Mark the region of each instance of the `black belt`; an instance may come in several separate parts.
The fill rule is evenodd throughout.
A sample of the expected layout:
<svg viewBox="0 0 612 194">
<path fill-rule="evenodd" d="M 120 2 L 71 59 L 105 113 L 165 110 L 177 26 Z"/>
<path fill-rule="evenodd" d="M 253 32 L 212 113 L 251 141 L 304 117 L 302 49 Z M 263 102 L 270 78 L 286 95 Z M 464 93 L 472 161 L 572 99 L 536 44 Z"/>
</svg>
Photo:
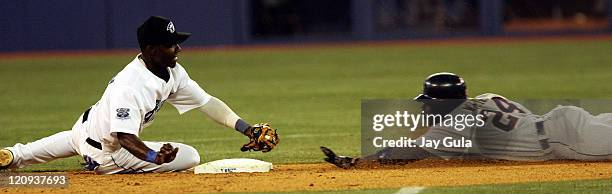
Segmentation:
<svg viewBox="0 0 612 194">
<path fill-rule="evenodd" d="M 91 146 L 100 150 L 102 150 L 102 144 L 99 142 L 88 137 L 85 141 L 86 142 Z M 84 123 L 89 117 L 89 111 L 91 111 L 91 107 L 89 107 L 83 114 L 83 118 L 81 119 L 81 123 Z"/>
<path fill-rule="evenodd" d="M 537 132 L 538 135 L 545 136 L 546 134 L 544 127 L 544 121 L 539 121 L 535 123 L 536 128 Z M 544 139 L 539 140 L 540 146 L 541 144 L 542 149 L 546 149 L 550 148 L 550 146 L 548 142 L 548 138 Z"/>
<path fill-rule="evenodd" d="M 83 123 L 88 120 L 89 113 L 91 109 L 91 107 L 87 109 L 83 114 L 82 119 L 82 123 Z"/>
<path fill-rule="evenodd" d="M 94 140 L 90 138 L 88 138 L 87 137 L 86 142 L 93 147 L 98 149 L 101 150 L 102 150 L 102 147 L 101 143 Z"/>
<path fill-rule="evenodd" d="M 101 150 L 102 150 L 102 148 L 101 143 L 94 140 L 88 137 L 86 140 L 87 143 L 93 147 L 98 149 Z M 82 123 L 83 123 L 88 120 L 89 113 L 91 109 L 91 106 L 90 108 L 86 110 L 83 114 L 82 119 Z"/>
<path fill-rule="evenodd" d="M 535 123 L 537 131 L 537 134 L 540 135 L 546 135 L 545 131 L 544 130 L 544 121 L 539 121 Z"/>
</svg>

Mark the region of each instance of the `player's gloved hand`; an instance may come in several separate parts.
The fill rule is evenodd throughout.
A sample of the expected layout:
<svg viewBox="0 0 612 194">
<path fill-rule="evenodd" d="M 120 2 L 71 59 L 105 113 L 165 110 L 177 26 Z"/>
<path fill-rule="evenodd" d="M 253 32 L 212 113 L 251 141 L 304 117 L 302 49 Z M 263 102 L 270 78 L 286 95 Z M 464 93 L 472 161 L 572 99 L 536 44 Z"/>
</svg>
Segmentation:
<svg viewBox="0 0 612 194">
<path fill-rule="evenodd" d="M 323 153 L 324 153 L 326 157 L 324 160 L 337 166 L 338 167 L 342 168 L 347 169 L 354 167 L 359 159 L 357 158 L 353 158 L 344 156 L 340 156 L 336 155 L 333 151 L 328 148 L 321 146 L 320 148 Z"/>
<path fill-rule="evenodd" d="M 155 162 L 156 164 L 160 165 L 164 163 L 168 163 L 173 161 L 175 158 L 178 152 L 178 146 L 177 148 L 173 148 L 173 147 L 171 144 L 167 143 L 160 148 L 160 150 L 157 155 Z"/>
<path fill-rule="evenodd" d="M 279 138 L 276 129 L 271 128 L 270 124 L 264 123 L 259 123 L 246 130 L 245 134 L 249 137 L 250 141 L 242 146 L 241 151 L 251 151 L 249 150 L 257 151 L 268 152 L 275 148 L 279 142 Z"/>
</svg>

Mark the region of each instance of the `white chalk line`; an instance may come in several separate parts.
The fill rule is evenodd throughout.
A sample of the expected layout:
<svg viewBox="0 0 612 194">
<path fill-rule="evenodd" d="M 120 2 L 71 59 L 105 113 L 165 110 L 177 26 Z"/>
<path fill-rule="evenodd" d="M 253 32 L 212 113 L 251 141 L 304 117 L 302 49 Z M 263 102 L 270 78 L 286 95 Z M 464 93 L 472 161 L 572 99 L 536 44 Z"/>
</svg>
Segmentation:
<svg viewBox="0 0 612 194">
<path fill-rule="evenodd" d="M 425 187 L 404 187 L 402 188 L 394 194 L 415 194 L 419 193 L 423 190 L 427 188 Z"/>
</svg>

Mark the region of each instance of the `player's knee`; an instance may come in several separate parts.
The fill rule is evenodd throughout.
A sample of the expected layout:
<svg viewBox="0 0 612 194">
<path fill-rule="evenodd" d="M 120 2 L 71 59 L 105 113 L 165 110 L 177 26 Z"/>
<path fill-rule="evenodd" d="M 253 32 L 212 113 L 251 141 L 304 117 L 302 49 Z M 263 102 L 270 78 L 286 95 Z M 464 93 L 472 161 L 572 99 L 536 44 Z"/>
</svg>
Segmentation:
<svg viewBox="0 0 612 194">
<path fill-rule="evenodd" d="M 194 167 L 200 164 L 200 157 L 197 151 L 195 151 L 195 153 L 189 162 L 190 162 L 189 165 L 193 167 Z"/>
<path fill-rule="evenodd" d="M 185 156 L 184 160 L 187 166 L 194 167 L 200 164 L 200 156 L 197 150 L 191 146 L 185 144 L 183 148 L 185 152 L 184 156 Z"/>
</svg>

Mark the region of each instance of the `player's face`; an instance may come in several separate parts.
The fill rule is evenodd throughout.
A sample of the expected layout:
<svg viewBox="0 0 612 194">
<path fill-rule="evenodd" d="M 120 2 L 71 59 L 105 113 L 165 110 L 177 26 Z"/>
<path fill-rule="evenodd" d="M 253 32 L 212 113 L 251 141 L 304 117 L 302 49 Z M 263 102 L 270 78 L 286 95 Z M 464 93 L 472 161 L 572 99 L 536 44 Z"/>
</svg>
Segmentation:
<svg viewBox="0 0 612 194">
<path fill-rule="evenodd" d="M 181 47 L 177 44 L 172 44 L 170 45 L 162 45 L 158 47 L 159 50 L 158 55 L 158 59 L 160 64 L 166 67 L 169 67 L 174 68 L 176 65 L 177 60 L 178 62 L 178 54 L 181 50 Z"/>
</svg>

